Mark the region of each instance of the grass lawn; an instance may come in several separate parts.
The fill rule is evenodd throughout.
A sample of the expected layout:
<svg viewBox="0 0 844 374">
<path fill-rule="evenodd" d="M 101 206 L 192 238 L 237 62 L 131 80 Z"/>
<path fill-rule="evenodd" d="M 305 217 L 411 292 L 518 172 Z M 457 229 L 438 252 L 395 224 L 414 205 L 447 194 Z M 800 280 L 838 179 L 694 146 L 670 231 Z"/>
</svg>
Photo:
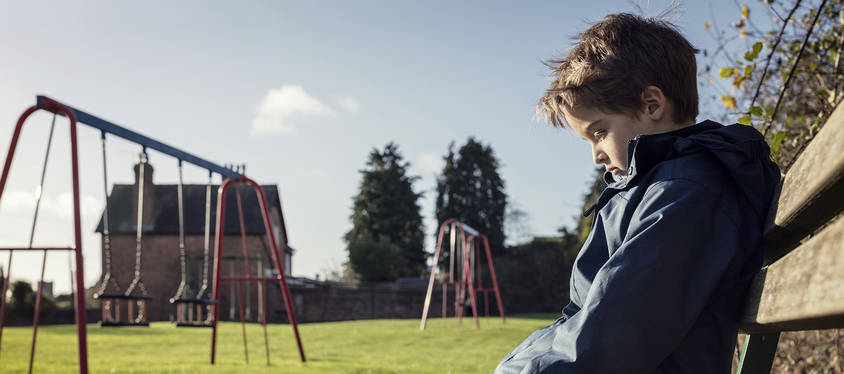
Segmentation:
<svg viewBox="0 0 844 374">
<path fill-rule="evenodd" d="M 418 330 L 419 320 L 374 320 L 301 324 L 299 328 L 308 362 L 300 363 L 290 325 L 268 325 L 271 365 L 267 366 L 261 325 L 247 324 L 249 363 L 245 363 L 240 323 L 222 322 L 218 331 L 217 364 L 209 365 L 210 329 L 176 328 L 166 322 L 154 323 L 148 328 L 100 328 L 95 325 L 88 325 L 89 366 L 92 373 L 237 373 L 250 372 L 383 374 L 388 373 L 489 373 L 502 357 L 536 329 L 552 322 L 556 316 L 550 314 L 510 316 L 505 324 L 495 318 L 481 318 L 481 330 L 473 329 L 471 317 L 458 329 L 454 319 L 449 319 L 445 328 L 439 318 L 430 319 L 426 332 Z M 69 325 L 40 327 L 35 367 L 35 373 L 74 373 L 77 369 L 75 326 Z M 6 327 L 3 333 L 0 373 L 26 372 L 32 328 L 22 327 Z"/>
</svg>

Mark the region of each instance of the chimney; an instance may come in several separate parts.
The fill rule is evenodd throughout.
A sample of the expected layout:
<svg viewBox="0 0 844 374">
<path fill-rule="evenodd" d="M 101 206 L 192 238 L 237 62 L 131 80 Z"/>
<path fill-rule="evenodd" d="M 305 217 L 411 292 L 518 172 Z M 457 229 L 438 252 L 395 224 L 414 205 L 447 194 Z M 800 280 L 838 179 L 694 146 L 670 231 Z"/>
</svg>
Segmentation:
<svg viewBox="0 0 844 374">
<path fill-rule="evenodd" d="M 147 162 L 144 167 L 144 182 L 145 186 L 153 186 L 152 179 L 154 169 L 151 164 Z M 133 167 L 135 177 L 134 182 L 136 186 L 138 183 L 139 171 L 140 163 L 138 163 Z"/>
<path fill-rule="evenodd" d="M 142 223 L 144 229 L 152 228 L 153 224 L 154 211 L 155 207 L 155 187 L 153 183 L 153 175 L 154 169 L 151 164 L 148 162 L 144 164 L 144 190 L 143 225 Z M 135 181 L 133 191 L 133 213 L 132 222 L 135 223 L 137 219 L 137 202 L 138 186 L 140 167 L 140 163 L 137 163 L 134 168 Z"/>
</svg>

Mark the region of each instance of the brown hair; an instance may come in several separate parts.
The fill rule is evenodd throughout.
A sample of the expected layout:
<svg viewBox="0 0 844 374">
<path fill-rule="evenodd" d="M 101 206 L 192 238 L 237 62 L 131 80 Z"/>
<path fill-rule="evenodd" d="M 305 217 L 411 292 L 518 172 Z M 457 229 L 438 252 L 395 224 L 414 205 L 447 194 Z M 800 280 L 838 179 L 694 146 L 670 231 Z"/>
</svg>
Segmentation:
<svg viewBox="0 0 844 374">
<path fill-rule="evenodd" d="M 624 113 L 638 116 L 643 104 L 640 94 L 650 85 L 658 87 L 673 104 L 672 119 L 678 123 L 694 120 L 698 113 L 698 100 L 695 55 L 698 51 L 683 37 L 671 23 L 659 19 L 645 18 L 626 13 L 609 15 L 577 36 L 575 46 L 565 58 L 550 61 L 546 64 L 553 70 L 550 75 L 555 78 L 538 105 L 537 112 L 544 112 L 545 118 L 555 126 L 564 127 L 562 110 L 582 106 L 595 108 L 610 113 Z"/>
</svg>

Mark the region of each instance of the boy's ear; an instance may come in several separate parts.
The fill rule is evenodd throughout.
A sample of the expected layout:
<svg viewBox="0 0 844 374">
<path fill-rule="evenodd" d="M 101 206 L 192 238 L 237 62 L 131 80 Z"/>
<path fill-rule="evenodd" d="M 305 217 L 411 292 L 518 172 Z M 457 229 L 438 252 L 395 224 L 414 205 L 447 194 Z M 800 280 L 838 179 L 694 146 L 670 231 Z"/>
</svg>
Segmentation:
<svg viewBox="0 0 844 374">
<path fill-rule="evenodd" d="M 649 86 L 642 92 L 641 97 L 644 107 L 644 114 L 649 118 L 655 121 L 661 121 L 668 113 L 668 101 L 661 89 L 655 86 Z"/>
</svg>

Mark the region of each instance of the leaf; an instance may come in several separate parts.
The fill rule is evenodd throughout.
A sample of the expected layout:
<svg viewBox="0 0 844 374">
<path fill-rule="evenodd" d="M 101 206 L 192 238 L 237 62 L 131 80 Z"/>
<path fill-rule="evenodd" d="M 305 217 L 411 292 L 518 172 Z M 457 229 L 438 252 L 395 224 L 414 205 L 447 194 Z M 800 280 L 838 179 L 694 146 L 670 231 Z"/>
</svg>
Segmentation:
<svg viewBox="0 0 844 374">
<path fill-rule="evenodd" d="M 710 77 L 707 77 L 707 79 L 710 83 L 714 83 L 715 80 L 714 79 L 712 76 L 708 76 Z"/>
<path fill-rule="evenodd" d="M 763 43 L 761 42 L 757 42 L 752 45 L 752 50 L 746 53 L 744 57 L 746 60 L 751 61 L 756 58 L 757 58 L 763 47 Z"/>
<path fill-rule="evenodd" d="M 740 75 L 736 75 L 733 82 L 733 86 L 736 90 L 740 88 L 742 84 L 746 81 L 746 78 L 744 76 Z"/>
<path fill-rule="evenodd" d="M 754 56 L 758 56 L 758 55 L 761 51 L 763 47 L 763 43 L 761 42 L 757 42 L 753 45 L 752 49 Z"/>
<path fill-rule="evenodd" d="M 740 19 L 734 26 L 737 28 L 743 28 L 745 25 L 745 23 L 743 19 Z"/>
<path fill-rule="evenodd" d="M 726 108 L 732 109 L 736 108 L 736 100 L 734 97 L 730 96 L 721 96 L 720 99 Z"/>
<path fill-rule="evenodd" d="M 749 18 L 749 14 L 750 12 L 749 8 L 745 5 L 743 5 L 741 9 L 741 12 L 742 18 L 746 19 Z"/>
<path fill-rule="evenodd" d="M 749 79 L 751 78 L 752 74 L 755 70 L 755 65 L 746 65 L 744 71 L 744 78 Z"/>
<path fill-rule="evenodd" d="M 751 119 L 750 115 L 744 115 L 738 119 L 738 123 L 745 125 L 751 125 Z"/>
<path fill-rule="evenodd" d="M 735 70 L 734 68 L 722 68 L 720 69 L 719 70 L 719 76 L 722 78 L 728 78 L 732 76 L 734 74 Z"/>
<path fill-rule="evenodd" d="M 711 25 L 709 21 L 706 21 L 704 25 L 705 29 L 708 30 L 711 28 Z"/>
<path fill-rule="evenodd" d="M 762 108 L 758 106 L 751 106 L 748 113 L 751 115 L 756 116 L 762 116 Z"/>
<path fill-rule="evenodd" d="M 748 35 L 746 31 L 744 30 L 743 30 L 739 33 L 739 37 L 742 38 L 746 38 Z"/>
<path fill-rule="evenodd" d="M 776 156 L 779 152 L 782 143 L 786 136 L 786 132 L 784 131 L 779 131 L 777 133 L 772 141 L 771 148 L 771 154 Z"/>
<path fill-rule="evenodd" d="M 770 118 L 773 116 L 774 112 L 774 107 L 770 106 L 766 106 L 765 109 L 765 117 Z"/>
</svg>

